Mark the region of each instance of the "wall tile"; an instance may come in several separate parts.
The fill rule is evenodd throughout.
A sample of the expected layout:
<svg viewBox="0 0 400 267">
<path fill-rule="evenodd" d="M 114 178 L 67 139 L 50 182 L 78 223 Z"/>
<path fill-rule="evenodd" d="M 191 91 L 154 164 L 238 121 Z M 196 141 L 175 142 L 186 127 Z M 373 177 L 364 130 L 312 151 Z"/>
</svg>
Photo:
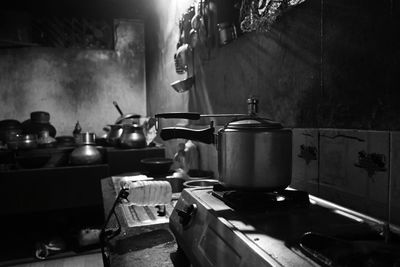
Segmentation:
<svg viewBox="0 0 400 267">
<path fill-rule="evenodd" d="M 391 193 L 390 202 L 390 213 L 391 211 L 390 223 L 396 224 L 396 225 L 400 226 L 400 132 L 391 132 L 390 152 L 391 150 L 390 159 L 390 169 L 391 167 L 390 186 Z"/>
<path fill-rule="evenodd" d="M 213 171 L 214 177 L 215 178 L 217 179 L 219 175 L 218 172 L 218 158 L 217 151 L 215 145 L 206 144 L 198 142 L 196 142 L 197 147 L 199 152 L 200 160 L 200 169 L 209 171 Z"/>
<path fill-rule="evenodd" d="M 387 220 L 388 216 L 387 208 L 388 204 L 388 190 L 389 176 L 388 172 L 389 148 L 389 132 L 329 129 L 320 129 L 320 163 L 319 192 L 320 196 L 341 205 L 381 219 Z"/>
<path fill-rule="evenodd" d="M 297 189 L 306 191 L 315 196 L 318 192 L 318 153 L 318 129 L 293 129 L 292 156 L 292 182 L 290 186 Z"/>
</svg>

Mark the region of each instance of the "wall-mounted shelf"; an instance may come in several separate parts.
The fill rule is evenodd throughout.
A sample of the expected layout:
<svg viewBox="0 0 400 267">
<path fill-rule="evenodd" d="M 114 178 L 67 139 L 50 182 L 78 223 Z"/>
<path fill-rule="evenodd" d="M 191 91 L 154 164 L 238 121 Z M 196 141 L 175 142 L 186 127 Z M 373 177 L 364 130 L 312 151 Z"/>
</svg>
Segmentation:
<svg viewBox="0 0 400 267">
<path fill-rule="evenodd" d="M 39 46 L 39 44 L 27 42 L 17 41 L 4 39 L 0 39 L 0 48 L 10 48 L 27 47 L 35 47 Z"/>
</svg>

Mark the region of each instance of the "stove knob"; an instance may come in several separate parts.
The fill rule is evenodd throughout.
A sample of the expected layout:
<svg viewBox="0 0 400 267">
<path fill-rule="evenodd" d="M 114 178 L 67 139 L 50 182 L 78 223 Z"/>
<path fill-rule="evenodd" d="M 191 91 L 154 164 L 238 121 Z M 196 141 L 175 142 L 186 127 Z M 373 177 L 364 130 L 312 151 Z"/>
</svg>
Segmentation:
<svg viewBox="0 0 400 267">
<path fill-rule="evenodd" d="M 186 226 L 190 223 L 191 220 L 194 216 L 197 210 L 197 206 L 196 204 L 192 204 L 188 206 L 183 208 L 184 209 L 179 209 L 177 208 L 175 209 L 177 213 L 180 218 L 179 221 L 181 224 L 181 225 L 185 227 Z"/>
</svg>

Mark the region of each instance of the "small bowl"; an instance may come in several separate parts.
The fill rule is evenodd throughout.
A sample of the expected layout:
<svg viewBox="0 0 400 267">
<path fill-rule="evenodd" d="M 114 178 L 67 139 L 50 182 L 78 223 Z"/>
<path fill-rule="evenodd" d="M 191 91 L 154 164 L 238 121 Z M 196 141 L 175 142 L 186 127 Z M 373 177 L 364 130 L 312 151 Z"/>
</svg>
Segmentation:
<svg viewBox="0 0 400 267">
<path fill-rule="evenodd" d="M 169 158 L 153 157 L 155 158 L 147 158 L 143 159 L 140 161 L 145 171 L 147 171 L 151 174 L 156 174 L 160 175 L 163 174 L 167 174 L 170 170 L 170 168 L 173 162 L 173 160 Z"/>
<path fill-rule="evenodd" d="M 192 88 L 192 87 L 194 84 L 195 79 L 194 76 L 192 76 L 183 80 L 179 80 L 174 82 L 170 84 L 176 92 L 181 93 L 185 92 Z"/>
<path fill-rule="evenodd" d="M 214 185 L 219 184 L 218 180 L 210 179 L 201 179 L 197 180 L 192 180 L 184 182 L 183 184 L 185 188 L 212 188 Z"/>
</svg>

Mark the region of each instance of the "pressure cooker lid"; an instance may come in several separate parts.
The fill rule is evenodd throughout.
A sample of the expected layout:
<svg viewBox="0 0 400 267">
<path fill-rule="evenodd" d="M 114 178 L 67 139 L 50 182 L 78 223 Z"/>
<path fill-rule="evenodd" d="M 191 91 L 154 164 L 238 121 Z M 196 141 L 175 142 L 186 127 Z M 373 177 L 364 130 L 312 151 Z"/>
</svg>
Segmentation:
<svg viewBox="0 0 400 267">
<path fill-rule="evenodd" d="M 284 127 L 278 122 L 267 119 L 255 117 L 245 117 L 231 122 L 225 127 L 228 129 L 280 129 Z"/>
</svg>

